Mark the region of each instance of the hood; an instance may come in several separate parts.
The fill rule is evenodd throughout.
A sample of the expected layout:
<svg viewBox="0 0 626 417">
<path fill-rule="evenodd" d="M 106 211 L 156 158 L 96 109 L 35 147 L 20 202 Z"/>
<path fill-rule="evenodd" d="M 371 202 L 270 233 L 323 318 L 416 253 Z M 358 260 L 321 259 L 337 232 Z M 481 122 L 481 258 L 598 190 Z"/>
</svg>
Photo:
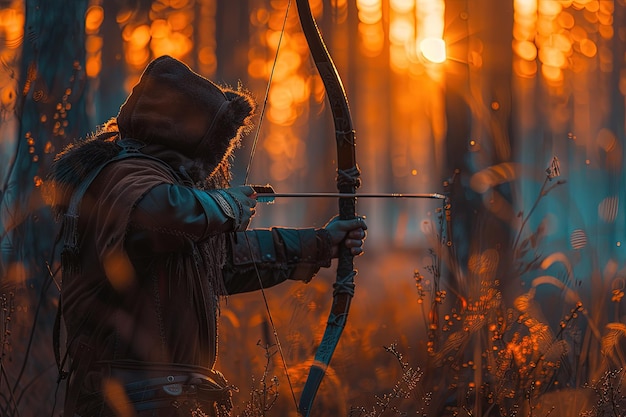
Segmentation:
<svg viewBox="0 0 626 417">
<path fill-rule="evenodd" d="M 163 160 L 176 171 L 184 167 L 196 183 L 210 178 L 213 186 L 227 186 L 230 166 L 228 159 L 239 144 L 241 135 L 250 129 L 255 103 L 248 93 L 219 86 L 192 71 L 188 66 L 170 56 L 162 56 L 149 64 L 132 92 L 120 109 L 118 116 L 104 124 L 95 134 L 70 144 L 57 155 L 51 166 L 43 192 L 46 199 L 57 215 L 66 208 L 73 191 L 86 177 L 91 170 L 114 157 L 121 150 L 116 141 L 125 138 L 132 138 L 147 144 L 140 151 Z"/>
<path fill-rule="evenodd" d="M 200 160 L 209 174 L 223 162 L 240 143 L 240 136 L 251 127 L 251 119 L 256 106 L 250 95 L 242 91 L 219 86 L 191 70 L 187 65 L 169 56 L 161 56 L 150 63 L 144 71 L 138 83 L 120 109 L 117 120 L 121 138 L 131 138 L 177 152 L 190 159 Z"/>
</svg>

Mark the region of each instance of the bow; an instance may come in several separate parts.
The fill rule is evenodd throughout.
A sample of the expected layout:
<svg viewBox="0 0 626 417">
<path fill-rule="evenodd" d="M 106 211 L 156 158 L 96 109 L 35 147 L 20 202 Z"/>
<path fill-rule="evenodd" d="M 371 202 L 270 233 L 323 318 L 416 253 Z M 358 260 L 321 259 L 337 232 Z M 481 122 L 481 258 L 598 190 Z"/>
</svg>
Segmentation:
<svg viewBox="0 0 626 417">
<path fill-rule="evenodd" d="M 360 172 L 357 166 L 355 150 L 355 134 L 346 94 L 338 72 L 326 47 L 312 14 L 308 0 L 296 0 L 300 22 L 312 56 L 324 85 L 331 108 L 335 130 L 337 149 L 337 186 L 339 193 L 353 196 L 339 198 L 339 217 L 343 220 L 355 219 L 356 215 L 356 204 L 355 191 L 360 185 Z M 338 264 L 333 295 L 333 301 L 323 338 L 318 348 L 299 402 L 299 413 L 308 417 L 317 392 L 346 323 L 352 297 L 354 293 L 356 271 L 353 265 L 353 257 L 347 247 L 339 244 Z"/>
</svg>

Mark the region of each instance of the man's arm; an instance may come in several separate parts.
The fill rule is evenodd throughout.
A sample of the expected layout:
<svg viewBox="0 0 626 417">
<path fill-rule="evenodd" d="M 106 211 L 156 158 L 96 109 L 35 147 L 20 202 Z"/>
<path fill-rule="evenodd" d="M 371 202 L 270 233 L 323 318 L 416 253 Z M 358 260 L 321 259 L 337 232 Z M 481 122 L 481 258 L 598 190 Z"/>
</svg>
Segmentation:
<svg viewBox="0 0 626 417">
<path fill-rule="evenodd" d="M 130 222 L 130 231 L 126 242 L 128 246 L 146 255 L 191 250 L 193 243 L 198 243 L 215 234 L 233 232 L 246 226 L 250 219 L 252 209 L 240 189 L 233 189 L 227 193 L 222 191 L 203 191 L 177 184 L 162 184 L 155 187 L 142 197 L 132 212 Z"/>
<path fill-rule="evenodd" d="M 278 228 L 241 231 L 254 213 L 252 198 L 246 194 L 248 186 L 229 189 L 226 195 L 239 198 L 233 203 L 233 209 L 242 203 L 245 211 L 243 223 L 236 221 L 226 214 L 218 201 L 208 192 L 174 184 L 163 184 L 154 188 L 139 201 L 131 216 L 131 228 L 125 243 L 135 256 L 152 257 L 172 252 L 192 250 L 194 244 L 218 233 L 228 233 L 228 257 L 224 272 L 225 284 L 229 294 L 252 291 L 260 288 L 258 273 L 261 277 L 263 288 L 270 287 L 288 279 L 309 282 L 322 267 L 328 267 L 336 254 L 338 244 L 344 244 L 349 247 L 355 256 L 361 253 L 367 227 L 361 218 L 345 221 L 334 218 L 322 229 L 311 229 Z"/>
<path fill-rule="evenodd" d="M 316 275 L 320 268 L 330 266 L 332 254 L 332 242 L 330 234 L 324 229 L 313 229 L 273 228 L 271 229 L 259 229 L 233 234 L 230 240 L 230 251 L 231 255 L 224 270 L 224 280 L 229 294 L 245 292 L 260 289 L 259 277 L 264 289 L 278 284 L 288 279 L 308 282 Z"/>
</svg>

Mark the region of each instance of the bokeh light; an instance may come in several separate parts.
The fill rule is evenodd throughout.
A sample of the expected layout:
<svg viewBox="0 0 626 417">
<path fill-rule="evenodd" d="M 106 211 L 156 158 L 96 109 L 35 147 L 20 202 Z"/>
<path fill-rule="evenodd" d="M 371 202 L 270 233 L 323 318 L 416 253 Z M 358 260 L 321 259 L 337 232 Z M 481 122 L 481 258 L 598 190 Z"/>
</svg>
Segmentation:
<svg viewBox="0 0 626 417">
<path fill-rule="evenodd" d="M 445 62 L 446 58 L 446 50 L 445 43 L 443 39 L 433 38 L 424 38 L 420 43 L 419 48 L 423 56 L 429 61 L 435 63 L 441 63 Z"/>
</svg>

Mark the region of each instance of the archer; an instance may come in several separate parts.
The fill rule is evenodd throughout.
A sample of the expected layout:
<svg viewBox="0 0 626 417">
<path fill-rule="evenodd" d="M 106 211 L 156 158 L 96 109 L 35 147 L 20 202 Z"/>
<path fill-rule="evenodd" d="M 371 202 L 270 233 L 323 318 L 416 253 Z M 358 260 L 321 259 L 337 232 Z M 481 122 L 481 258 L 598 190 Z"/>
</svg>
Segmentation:
<svg viewBox="0 0 626 417">
<path fill-rule="evenodd" d="M 256 105 L 248 93 L 220 87 L 192 71 L 188 66 L 166 55 L 151 62 L 116 116 L 91 136 L 71 144 L 56 157 L 47 183 L 51 206 L 62 225 L 62 312 L 67 332 L 67 350 L 70 360 L 65 407 L 65 416 L 115 416 L 132 410 L 137 416 L 229 416 L 232 407 L 231 392 L 225 377 L 214 367 L 217 354 L 217 322 L 220 297 L 270 287 L 286 280 L 310 281 L 322 267 L 328 267 L 343 243 L 353 256 L 361 255 L 367 227 L 361 217 L 350 220 L 331 219 L 324 228 L 247 230 L 255 211 L 256 195 L 250 186 L 230 187 L 232 152 L 249 129 Z"/>
</svg>

